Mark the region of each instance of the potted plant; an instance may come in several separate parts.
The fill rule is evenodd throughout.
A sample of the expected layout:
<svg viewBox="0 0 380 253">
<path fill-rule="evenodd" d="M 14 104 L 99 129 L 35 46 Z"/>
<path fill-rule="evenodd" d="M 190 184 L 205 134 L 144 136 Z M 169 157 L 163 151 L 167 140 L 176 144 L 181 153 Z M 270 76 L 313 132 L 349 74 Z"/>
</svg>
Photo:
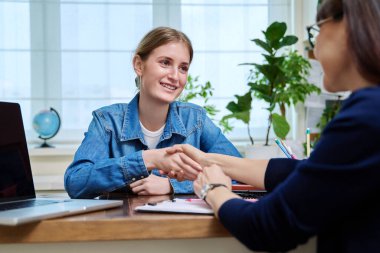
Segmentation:
<svg viewBox="0 0 380 253">
<path fill-rule="evenodd" d="M 180 95 L 179 101 L 185 102 L 189 102 L 195 100 L 193 99 L 198 99 L 203 100 L 201 104 L 206 111 L 210 118 L 214 120 L 214 118 L 219 111 L 215 105 L 209 103 L 209 98 L 213 96 L 213 91 L 214 89 L 209 81 L 203 84 L 199 82 L 199 75 L 194 78 L 190 75 L 188 75 L 187 82 L 185 89 L 181 96 Z M 232 130 L 232 126 L 230 125 L 228 121 L 219 121 L 219 125 L 224 133 L 226 133 Z"/>
<path fill-rule="evenodd" d="M 240 120 L 247 124 L 249 137 L 253 145 L 253 139 L 249 130 L 249 125 L 252 99 L 252 95 L 258 99 L 264 100 L 269 105 L 265 108 L 268 112 L 268 123 L 266 132 L 265 145 L 269 145 L 269 136 L 272 126 L 275 135 L 283 140 L 291 129 L 286 119 L 286 108 L 299 102 L 304 102 L 306 97 L 313 92 L 320 92 L 320 89 L 307 81 L 307 79 L 311 66 L 309 62 L 294 50 L 280 51 L 293 45 L 299 40 L 296 36 L 290 35 L 285 35 L 287 28 L 286 24 L 281 22 L 274 22 L 263 32 L 264 36 L 264 40 L 258 39 L 252 39 L 253 42 L 264 50 L 264 59 L 263 63 L 244 63 L 239 65 L 248 65 L 253 67 L 250 71 L 248 82 L 249 89 L 247 93 L 242 96 L 235 95 L 237 102 L 231 101 L 226 107 L 231 113 L 223 117 L 223 121 L 233 118 Z M 275 112 L 278 109 L 280 113 Z"/>
</svg>

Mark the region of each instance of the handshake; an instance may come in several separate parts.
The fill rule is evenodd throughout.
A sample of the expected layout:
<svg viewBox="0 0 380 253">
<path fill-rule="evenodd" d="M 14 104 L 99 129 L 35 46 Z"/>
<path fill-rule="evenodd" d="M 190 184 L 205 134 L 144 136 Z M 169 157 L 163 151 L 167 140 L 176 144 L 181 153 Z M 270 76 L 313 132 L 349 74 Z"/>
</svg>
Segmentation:
<svg viewBox="0 0 380 253">
<path fill-rule="evenodd" d="M 169 159 L 165 161 L 166 166 L 162 167 L 158 167 L 161 174 L 166 175 L 171 178 L 175 178 L 179 181 L 190 180 L 194 181 L 194 191 L 197 196 L 201 198 L 205 198 L 202 193 L 206 185 L 213 184 L 220 186 L 224 186 L 229 190 L 231 190 L 231 178 L 223 172 L 222 166 L 223 160 L 218 159 L 217 157 L 222 155 L 206 153 L 188 144 L 179 144 L 165 149 L 166 155 Z"/>
<path fill-rule="evenodd" d="M 224 163 L 228 159 L 221 159 L 221 157 L 230 157 L 219 154 L 206 153 L 188 144 L 179 144 L 172 147 L 149 150 L 142 152 L 143 159 L 148 171 L 154 169 L 158 169 L 160 174 L 180 181 L 189 180 L 194 181 L 194 191 L 199 197 L 201 187 L 207 184 L 213 183 L 222 184 L 228 188 L 231 183 L 231 178 L 225 174 L 222 168 L 226 167 Z M 148 195 L 167 194 L 170 190 L 170 185 L 159 181 L 164 178 L 151 175 L 148 178 L 142 179 L 130 184 L 132 191 L 140 195 Z M 164 188 L 169 185 L 168 189 Z"/>
<path fill-rule="evenodd" d="M 206 153 L 188 144 L 179 144 L 172 147 L 165 148 L 165 154 L 161 162 L 156 165 L 162 175 L 166 175 L 171 178 L 174 178 L 179 181 L 188 180 L 193 180 L 197 179 L 199 173 L 202 172 L 204 167 L 211 165 L 206 157 Z"/>
</svg>

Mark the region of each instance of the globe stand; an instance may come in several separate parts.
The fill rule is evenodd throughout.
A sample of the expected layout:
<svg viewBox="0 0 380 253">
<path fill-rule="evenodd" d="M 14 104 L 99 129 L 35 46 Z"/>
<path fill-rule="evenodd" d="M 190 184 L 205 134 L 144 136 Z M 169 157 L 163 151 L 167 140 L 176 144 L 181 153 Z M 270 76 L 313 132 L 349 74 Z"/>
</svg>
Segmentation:
<svg viewBox="0 0 380 253">
<path fill-rule="evenodd" d="M 55 146 L 51 145 L 46 142 L 47 139 L 41 138 L 39 135 L 40 140 L 41 139 L 45 141 L 38 147 L 41 148 L 55 148 Z"/>
</svg>

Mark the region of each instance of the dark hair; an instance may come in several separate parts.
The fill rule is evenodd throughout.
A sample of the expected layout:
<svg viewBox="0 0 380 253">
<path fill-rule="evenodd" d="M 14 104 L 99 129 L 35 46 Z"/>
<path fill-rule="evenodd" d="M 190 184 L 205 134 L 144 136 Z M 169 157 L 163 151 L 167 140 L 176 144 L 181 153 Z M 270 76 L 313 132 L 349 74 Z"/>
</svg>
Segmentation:
<svg viewBox="0 0 380 253">
<path fill-rule="evenodd" d="M 171 42 L 183 42 L 187 47 L 189 51 L 190 59 L 190 64 L 193 57 L 193 50 L 191 42 L 189 38 L 182 32 L 169 27 L 157 27 L 146 34 L 143 39 L 139 43 L 137 48 L 135 54 L 140 56 L 143 61 L 147 59 L 152 51 L 158 47 L 167 44 Z"/>
<path fill-rule="evenodd" d="M 332 17 L 337 20 L 343 17 L 346 19 L 347 24 L 348 44 L 349 48 L 359 72 L 366 80 L 380 85 L 380 12 L 380 0 L 324 0 L 317 14 L 317 21 L 330 17 Z"/>
</svg>

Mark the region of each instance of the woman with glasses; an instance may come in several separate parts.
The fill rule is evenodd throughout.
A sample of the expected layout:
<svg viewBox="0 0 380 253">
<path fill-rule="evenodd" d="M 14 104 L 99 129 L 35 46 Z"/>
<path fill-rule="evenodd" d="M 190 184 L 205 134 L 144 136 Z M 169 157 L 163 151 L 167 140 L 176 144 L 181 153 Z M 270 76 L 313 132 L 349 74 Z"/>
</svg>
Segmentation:
<svg viewBox="0 0 380 253">
<path fill-rule="evenodd" d="M 329 92 L 352 91 L 351 95 L 344 101 L 340 111 L 324 130 L 320 140 L 307 160 L 277 159 L 256 161 L 229 157 L 215 154 L 206 154 L 188 145 L 174 146 L 169 152 L 183 152 L 202 165 L 203 169 L 194 183 L 194 189 L 197 195 L 203 198 L 213 209 L 223 225 L 244 244 L 252 250 L 275 251 L 286 251 L 306 242 L 310 237 L 317 236 L 317 252 L 379 252 L 380 230 L 380 45 L 380 0 L 325 0 L 318 12 L 316 29 L 320 30 L 315 42 L 314 52 L 324 71 L 324 86 Z M 254 203 L 243 200 L 231 192 L 230 178 L 265 189 L 270 193 Z M 181 179 L 183 175 L 176 173 L 177 178 Z"/>
</svg>

